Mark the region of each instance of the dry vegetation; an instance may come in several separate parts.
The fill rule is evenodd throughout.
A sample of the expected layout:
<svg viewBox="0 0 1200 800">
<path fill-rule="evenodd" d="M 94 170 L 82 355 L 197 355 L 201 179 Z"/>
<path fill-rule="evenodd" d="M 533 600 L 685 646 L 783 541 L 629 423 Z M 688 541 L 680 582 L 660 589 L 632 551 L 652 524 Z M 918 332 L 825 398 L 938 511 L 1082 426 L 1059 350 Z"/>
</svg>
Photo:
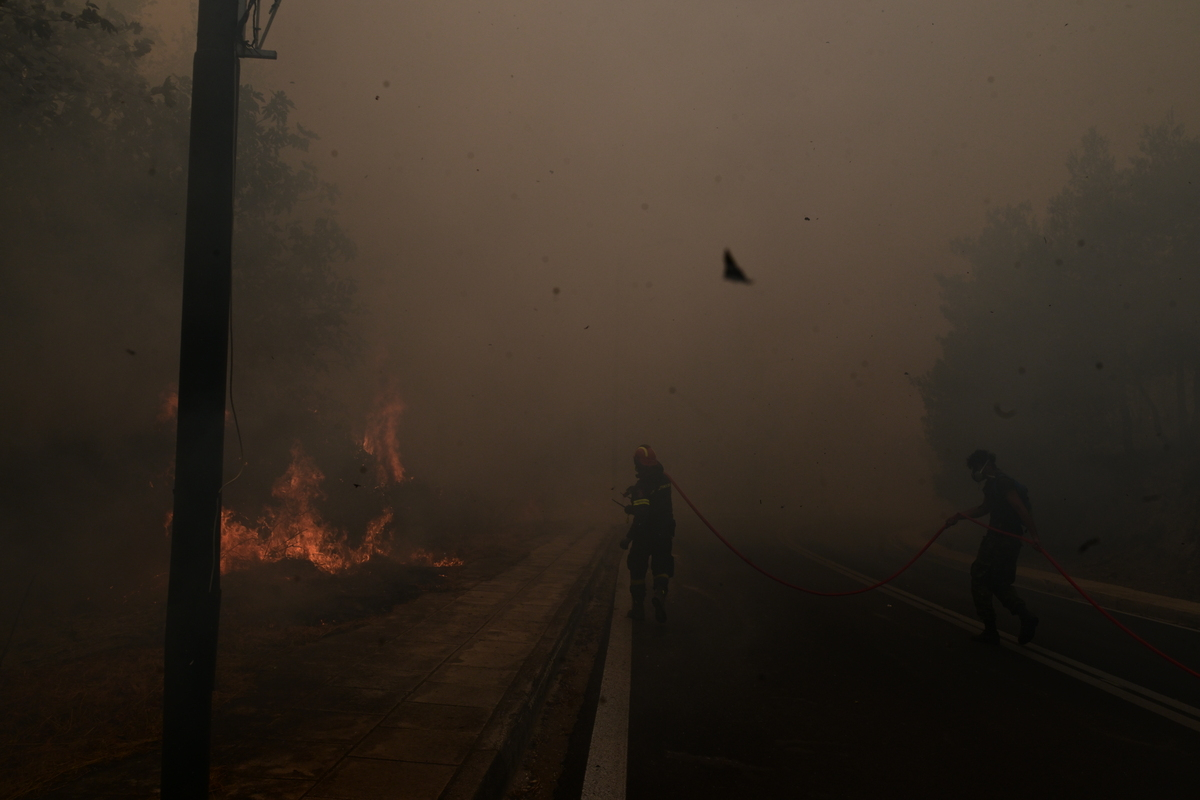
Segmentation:
<svg viewBox="0 0 1200 800">
<path fill-rule="evenodd" d="M 36 794 L 94 765 L 115 760 L 156 746 L 160 733 L 165 575 L 156 576 L 124 598 L 79 601 L 49 609 L 35 602 L 27 604 L 0 674 L 0 798 L 7 800 Z M 253 687 L 255 675 L 266 665 L 283 661 L 291 650 L 331 634 L 357 627 L 424 592 L 454 589 L 461 569 L 404 564 L 378 557 L 339 575 L 324 574 L 307 561 L 283 561 L 225 575 L 218 674 L 214 703 L 218 707 Z M 461 553 L 471 565 L 510 563 L 526 551 L 530 530 L 509 529 L 506 533 L 462 538 Z"/>
</svg>

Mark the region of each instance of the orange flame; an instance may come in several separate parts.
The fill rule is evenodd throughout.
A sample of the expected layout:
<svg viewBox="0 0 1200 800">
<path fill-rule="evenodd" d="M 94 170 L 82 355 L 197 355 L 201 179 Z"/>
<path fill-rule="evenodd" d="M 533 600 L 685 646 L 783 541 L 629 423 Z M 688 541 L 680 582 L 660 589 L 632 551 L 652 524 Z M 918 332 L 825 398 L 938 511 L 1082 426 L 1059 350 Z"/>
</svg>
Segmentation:
<svg viewBox="0 0 1200 800">
<path fill-rule="evenodd" d="M 220 569 L 222 573 L 290 558 L 306 559 L 325 572 L 334 573 L 366 561 L 375 555 L 388 555 L 392 547 L 391 526 L 395 515 L 391 508 L 385 508 L 367 524 L 361 543 L 351 547 L 346 531 L 334 526 L 324 519 L 316 504 L 326 497 L 320 487 L 326 477 L 298 442 L 292 447 L 292 463 L 271 489 L 275 503 L 265 508 L 256 521 L 248 522 L 228 507 L 221 512 L 221 550 Z M 400 417 L 405 408 L 393 387 L 382 394 L 369 418 L 360 446 L 375 459 L 377 485 L 381 488 L 404 480 L 405 472 L 400 456 L 398 438 Z M 436 568 L 460 566 L 464 561 L 454 556 L 439 556 L 422 549 L 411 554 L 406 562 Z M 163 393 L 158 416 L 160 423 L 176 418 L 178 411 L 178 394 L 173 386 Z M 171 536 L 172 513 L 168 511 L 165 521 L 166 535 Z"/>
<path fill-rule="evenodd" d="M 159 411 L 156 416 L 156 420 L 160 423 L 167 423 L 177 418 L 178 414 L 179 400 L 178 391 L 173 384 L 160 395 Z M 228 422 L 232 419 L 231 409 L 226 408 L 224 414 L 225 421 Z"/>
<path fill-rule="evenodd" d="M 411 554 L 407 560 L 407 563 L 433 567 L 442 567 L 461 566 L 465 562 L 460 558 L 452 556 L 446 556 L 439 559 L 432 553 L 423 549 L 418 549 Z"/>
<path fill-rule="evenodd" d="M 156 420 L 160 423 L 165 423 L 175 418 L 178 412 L 178 391 L 173 386 L 162 393 L 160 400 L 160 405 Z"/>
<path fill-rule="evenodd" d="M 238 520 L 231 508 L 222 511 L 222 543 L 221 570 L 223 574 L 235 569 L 292 558 L 307 559 L 324 572 L 336 572 L 367 560 L 373 555 L 386 553 L 387 528 L 393 517 L 392 509 L 386 509 L 368 524 L 362 543 L 356 547 L 349 546 L 346 532 L 327 523 L 314 503 L 325 496 L 319 487 L 325 476 L 297 443 L 292 450 L 293 461 L 287 470 L 276 482 L 271 493 L 280 503 L 267 509 L 256 525 L 248 525 Z"/>
<path fill-rule="evenodd" d="M 398 439 L 399 419 L 405 407 L 393 388 L 383 393 L 374 410 L 369 416 L 367 428 L 362 440 L 362 449 L 376 458 L 376 479 L 379 486 L 403 482 L 405 471 L 400 459 Z"/>
</svg>

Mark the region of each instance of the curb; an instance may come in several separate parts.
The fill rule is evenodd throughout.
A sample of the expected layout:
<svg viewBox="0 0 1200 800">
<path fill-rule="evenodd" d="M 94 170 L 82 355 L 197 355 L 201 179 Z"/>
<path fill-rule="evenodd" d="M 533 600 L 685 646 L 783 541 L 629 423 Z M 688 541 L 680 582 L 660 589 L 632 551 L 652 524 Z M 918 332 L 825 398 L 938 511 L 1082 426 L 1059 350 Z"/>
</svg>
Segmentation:
<svg viewBox="0 0 1200 800">
<path fill-rule="evenodd" d="M 562 660 L 571 643 L 588 601 L 596 592 L 607 590 L 597 584 L 604 571 L 605 559 L 616 540 L 615 532 L 602 537 L 591 559 L 561 605 L 547 631 L 527 658 L 478 739 L 476 748 L 468 755 L 438 800 L 496 800 L 503 796 L 520 763 L 545 699 Z"/>
</svg>

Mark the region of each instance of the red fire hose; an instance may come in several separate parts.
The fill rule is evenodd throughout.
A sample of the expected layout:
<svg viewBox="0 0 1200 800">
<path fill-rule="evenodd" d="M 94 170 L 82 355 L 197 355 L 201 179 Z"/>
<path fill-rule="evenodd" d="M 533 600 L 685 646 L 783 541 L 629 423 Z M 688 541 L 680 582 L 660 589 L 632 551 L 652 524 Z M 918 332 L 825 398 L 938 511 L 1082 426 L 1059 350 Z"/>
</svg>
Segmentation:
<svg viewBox="0 0 1200 800">
<path fill-rule="evenodd" d="M 741 552 L 718 532 L 714 526 L 705 518 L 671 476 L 665 475 L 679 494 L 714 535 L 736 555 L 754 569 L 770 579 L 797 591 L 819 596 L 832 597 L 850 596 L 867 592 L 890 582 L 910 567 L 934 542 L 942 534 L 946 527 L 944 524 L 934 535 L 904 566 L 887 578 L 864 588 L 842 592 L 821 592 L 796 585 L 769 572 L 755 563 Z"/>
<path fill-rule="evenodd" d="M 880 587 L 890 582 L 904 572 L 923 555 L 945 530 L 948 524 L 943 524 L 910 560 L 890 576 L 864 588 L 842 592 L 821 592 L 796 585 L 767 571 L 742 553 L 722 535 L 704 516 L 672 477 L 666 476 L 681 497 L 711 532 L 736 555 L 754 569 L 768 578 L 794 590 L 817 596 L 838 597 L 864 593 Z M 1022 536 L 990 526 L 973 518 L 963 517 L 986 529 L 1017 539 L 1028 544 L 1045 557 L 1079 594 L 1108 620 L 1140 644 L 1193 677 L 1200 678 L 1200 673 L 1192 669 L 1149 643 L 1118 620 L 1083 590 L 1052 556 L 1041 547 L 1040 543 Z"/>
<path fill-rule="evenodd" d="M 1148 642 L 1130 629 L 1102 607 L 1084 590 L 1075 581 L 1051 555 L 1036 541 L 991 526 L 972 518 L 966 517 L 970 521 L 985 528 L 1019 540 L 1028 544 L 1038 552 L 1042 554 L 1079 594 L 1108 620 L 1136 641 L 1156 654 L 1194 677 L 1200 678 L 1200 673 L 1185 665 Z"/>
</svg>

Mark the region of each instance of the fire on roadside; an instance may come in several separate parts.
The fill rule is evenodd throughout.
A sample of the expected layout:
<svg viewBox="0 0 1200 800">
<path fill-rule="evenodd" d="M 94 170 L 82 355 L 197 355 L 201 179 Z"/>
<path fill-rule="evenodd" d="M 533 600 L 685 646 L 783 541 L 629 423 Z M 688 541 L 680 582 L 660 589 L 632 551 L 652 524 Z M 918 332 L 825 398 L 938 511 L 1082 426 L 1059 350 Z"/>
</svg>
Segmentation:
<svg viewBox="0 0 1200 800">
<path fill-rule="evenodd" d="M 178 413 L 178 392 L 173 384 L 168 389 L 164 391 L 160 398 L 159 409 L 157 415 L 157 421 L 160 423 L 165 423 L 175 419 Z"/>
<path fill-rule="evenodd" d="M 392 524 L 395 517 L 394 509 L 386 506 L 369 521 L 358 544 L 351 546 L 348 532 L 325 520 L 317 505 L 326 495 L 320 488 L 326 477 L 298 441 L 291 449 L 291 464 L 272 486 L 273 503 L 266 506 L 253 522 L 248 521 L 231 508 L 221 510 L 221 574 L 283 559 L 305 559 L 324 572 L 337 573 L 378 555 L 395 557 Z M 387 391 L 368 417 L 366 430 L 360 442 L 363 451 L 374 458 L 377 487 L 382 488 L 402 483 L 405 476 L 398 443 L 399 422 L 404 406 L 394 391 Z M 440 555 L 418 548 L 406 558 L 396 559 L 408 563 L 437 568 L 463 565 L 462 559 L 449 555 Z M 177 410 L 177 393 L 166 392 L 159 416 L 160 422 L 172 418 Z M 166 524 L 169 534 L 172 518 L 168 512 Z"/>
<path fill-rule="evenodd" d="M 319 487 L 326 477 L 297 443 L 292 450 L 292 462 L 273 487 L 272 494 L 278 504 L 266 508 L 256 524 L 250 525 L 240 521 L 232 509 L 222 510 L 221 572 L 226 573 L 239 568 L 291 558 L 306 559 L 325 572 L 338 572 L 370 559 L 374 554 L 387 554 L 388 527 L 395 513 L 388 507 L 368 523 L 362 542 L 356 547 L 349 546 L 347 533 L 327 523 L 315 504 L 325 496 Z"/>
<path fill-rule="evenodd" d="M 408 563 L 440 568 L 447 567 L 462 566 L 464 562 L 461 558 L 450 556 L 445 556 L 440 558 L 434 554 L 424 549 L 417 549 L 405 560 Z"/>
<path fill-rule="evenodd" d="M 381 487 L 402 482 L 406 473 L 400 459 L 398 440 L 399 421 L 405 407 L 393 388 L 383 394 L 374 411 L 368 417 L 367 427 L 361 442 L 362 449 L 376 459 L 376 484 Z"/>
</svg>

